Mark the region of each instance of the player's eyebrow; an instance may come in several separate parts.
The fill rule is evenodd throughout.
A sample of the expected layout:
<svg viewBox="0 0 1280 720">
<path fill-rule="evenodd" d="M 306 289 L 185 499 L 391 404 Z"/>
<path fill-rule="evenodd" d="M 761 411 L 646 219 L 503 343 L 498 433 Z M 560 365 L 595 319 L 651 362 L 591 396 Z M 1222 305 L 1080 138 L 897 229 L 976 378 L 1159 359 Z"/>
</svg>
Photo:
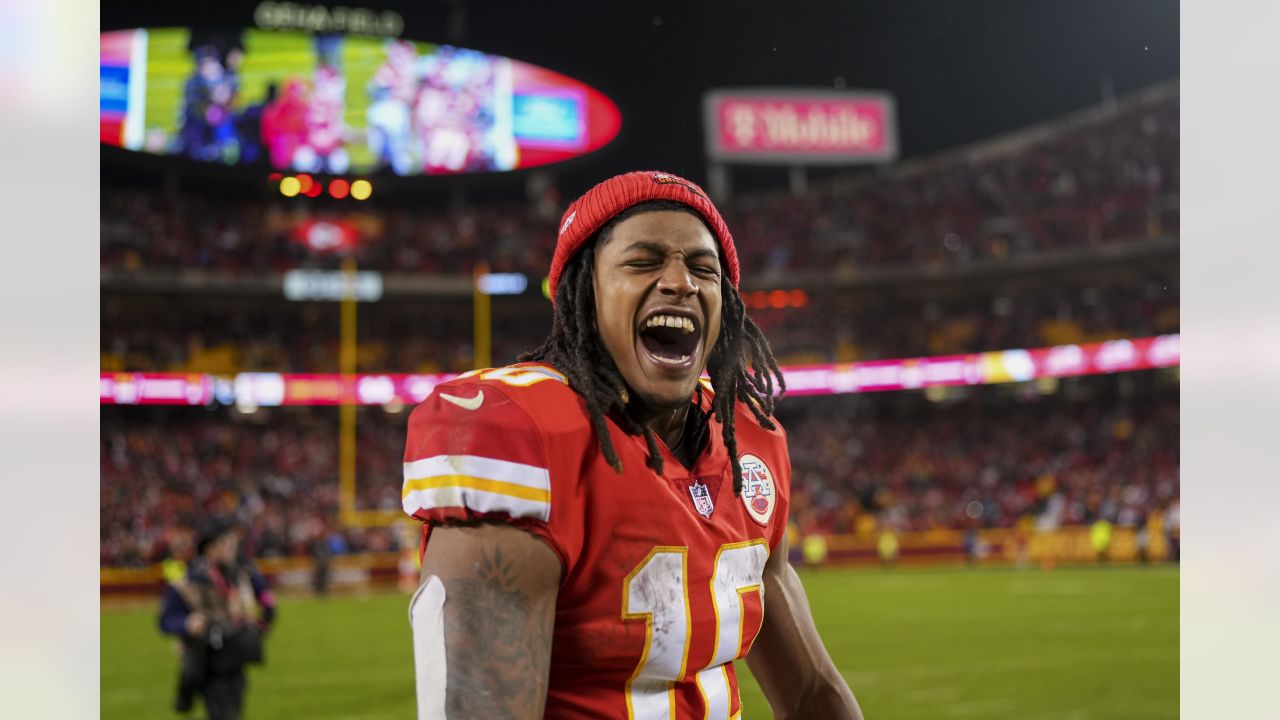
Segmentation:
<svg viewBox="0 0 1280 720">
<path fill-rule="evenodd" d="M 669 250 L 668 246 L 658 242 L 643 240 L 639 240 L 632 243 L 622 250 L 623 253 L 638 251 L 661 255 L 665 255 Z M 712 258 L 718 262 L 718 253 L 714 250 L 706 248 L 696 248 L 685 254 L 686 260 L 701 259 L 708 257 Z"/>
</svg>

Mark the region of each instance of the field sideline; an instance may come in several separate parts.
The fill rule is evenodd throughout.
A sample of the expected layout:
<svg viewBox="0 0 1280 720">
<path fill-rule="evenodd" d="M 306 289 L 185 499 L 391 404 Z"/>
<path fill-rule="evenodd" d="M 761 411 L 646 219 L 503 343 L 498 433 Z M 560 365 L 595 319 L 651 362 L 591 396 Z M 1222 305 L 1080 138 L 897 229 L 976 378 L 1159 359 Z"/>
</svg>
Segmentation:
<svg viewBox="0 0 1280 720">
<path fill-rule="evenodd" d="M 801 572 L 824 640 L 872 720 L 955 718 L 1014 718 L 1034 720 L 1169 718 L 1178 717 L 1178 572 L 1176 566 L 1057 569 L 1053 570 L 974 569 L 822 570 Z M 269 665 L 252 669 L 246 716 L 253 719 L 284 718 L 371 720 L 414 717 L 412 659 L 406 613 L 407 596 L 393 593 L 366 597 L 281 600 L 281 623 L 268 644 Z M 173 643 L 156 632 L 154 607 L 103 610 L 101 614 L 101 717 L 134 720 L 177 717 L 169 708 L 177 673 Z M 769 708 L 742 666 L 744 718 L 769 718 Z"/>
</svg>

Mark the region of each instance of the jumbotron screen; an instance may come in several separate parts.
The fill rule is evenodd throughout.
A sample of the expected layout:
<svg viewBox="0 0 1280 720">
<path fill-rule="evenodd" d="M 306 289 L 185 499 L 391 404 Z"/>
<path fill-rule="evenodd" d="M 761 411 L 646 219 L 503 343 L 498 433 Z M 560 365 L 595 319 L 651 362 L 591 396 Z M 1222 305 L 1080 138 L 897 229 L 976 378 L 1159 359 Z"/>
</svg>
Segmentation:
<svg viewBox="0 0 1280 720">
<path fill-rule="evenodd" d="M 336 174 L 386 172 L 402 176 L 512 170 L 561 161 L 601 148 L 617 135 L 622 121 L 616 105 L 594 88 L 556 72 L 516 60 L 467 49 L 406 40 L 254 29 L 215 32 L 169 28 L 121 30 L 101 33 L 100 142 L 132 150 L 225 164 L 261 164 L 283 171 Z"/>
</svg>

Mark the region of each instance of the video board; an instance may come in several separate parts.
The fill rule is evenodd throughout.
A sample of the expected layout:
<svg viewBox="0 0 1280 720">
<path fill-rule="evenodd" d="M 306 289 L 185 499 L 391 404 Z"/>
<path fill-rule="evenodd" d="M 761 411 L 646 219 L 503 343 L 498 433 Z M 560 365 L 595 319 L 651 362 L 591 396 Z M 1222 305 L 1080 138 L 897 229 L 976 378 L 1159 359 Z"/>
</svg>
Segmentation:
<svg viewBox="0 0 1280 720">
<path fill-rule="evenodd" d="M 100 34 L 100 141 L 124 149 L 231 165 L 257 164 L 281 171 L 340 175 L 384 172 L 402 176 L 502 171 L 553 163 L 600 149 L 617 135 L 622 121 L 616 105 L 596 89 L 556 72 L 519 61 L 474 50 L 400 39 L 257 29 L 211 31 L 167 28 L 118 30 Z"/>
</svg>

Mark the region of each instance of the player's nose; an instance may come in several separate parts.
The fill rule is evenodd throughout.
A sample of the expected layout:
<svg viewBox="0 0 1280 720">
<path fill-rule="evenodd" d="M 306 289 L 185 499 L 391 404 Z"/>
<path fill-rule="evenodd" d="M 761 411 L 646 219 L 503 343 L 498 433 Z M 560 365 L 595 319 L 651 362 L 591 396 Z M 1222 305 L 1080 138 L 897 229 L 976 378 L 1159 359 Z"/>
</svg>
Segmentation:
<svg viewBox="0 0 1280 720">
<path fill-rule="evenodd" d="M 683 298 L 695 294 L 698 290 L 697 281 L 681 258 L 674 258 L 667 261 L 660 272 L 657 285 L 659 292 L 666 296 Z"/>
</svg>

